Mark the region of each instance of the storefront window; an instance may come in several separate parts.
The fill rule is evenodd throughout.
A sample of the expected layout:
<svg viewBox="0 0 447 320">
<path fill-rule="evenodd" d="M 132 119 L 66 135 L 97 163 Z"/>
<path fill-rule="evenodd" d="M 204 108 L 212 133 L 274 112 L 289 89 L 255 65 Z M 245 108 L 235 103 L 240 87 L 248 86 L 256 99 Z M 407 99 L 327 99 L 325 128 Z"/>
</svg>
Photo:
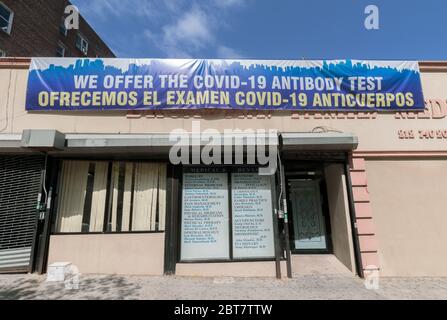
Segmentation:
<svg viewBox="0 0 447 320">
<path fill-rule="evenodd" d="M 187 168 L 183 174 L 182 210 L 181 245 L 181 261 L 233 260 L 252 259 L 269 259 L 274 257 L 273 222 L 272 193 L 271 177 L 259 175 L 256 168 L 240 168 L 231 170 L 226 168 Z"/>
<path fill-rule="evenodd" d="M 120 232 L 143 231 L 161 231 L 165 228 L 166 194 L 166 164 L 158 163 L 112 162 L 100 161 L 92 162 L 86 161 L 63 161 L 59 186 L 58 198 L 56 232 L 66 233 L 89 232 Z"/>
</svg>

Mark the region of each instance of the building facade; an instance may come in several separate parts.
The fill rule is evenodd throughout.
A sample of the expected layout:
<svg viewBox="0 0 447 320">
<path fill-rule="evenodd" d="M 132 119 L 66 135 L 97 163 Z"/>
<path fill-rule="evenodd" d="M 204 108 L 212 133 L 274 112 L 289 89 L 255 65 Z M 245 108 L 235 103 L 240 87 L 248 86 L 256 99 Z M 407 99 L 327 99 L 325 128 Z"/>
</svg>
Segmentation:
<svg viewBox="0 0 447 320">
<path fill-rule="evenodd" d="M 417 112 L 317 112 L 242 110 L 110 111 L 94 111 L 34 112 L 25 110 L 29 60 L 12 58 L 0 61 L 0 186 L 0 271 L 30 271 L 45 272 L 47 264 L 70 261 L 83 273 L 230 276 L 284 276 L 300 270 L 303 255 L 331 255 L 354 275 L 364 276 L 365 271 L 378 270 L 382 276 L 447 276 L 447 266 L 446 203 L 447 177 L 447 62 L 419 62 L 426 110 Z M 273 144 L 279 148 L 278 169 L 272 176 L 258 176 L 256 166 L 210 166 L 203 162 L 188 166 L 176 165 L 169 160 L 170 141 L 169 134 L 177 128 L 192 133 L 197 125 L 202 129 L 276 129 L 278 134 Z M 198 224 L 189 220 L 204 196 L 214 201 L 206 202 L 206 212 L 214 217 L 225 214 L 218 222 L 205 218 Z M 257 236 L 261 235 L 264 247 L 250 250 L 250 227 Z M 207 237 L 220 244 L 210 251 L 196 246 Z M 255 220 L 271 219 L 271 229 L 258 230 Z M 239 229 L 246 213 L 256 207 L 254 218 Z M 251 209 L 244 209 L 243 197 L 251 198 Z M 224 230 L 225 237 L 214 239 L 216 228 Z M 238 247 L 238 241 L 247 243 Z"/>
<path fill-rule="evenodd" d="M 64 24 L 65 19 L 68 15 L 64 13 L 66 7 L 72 4 L 66 0 L 38 0 L 34 1 L 18 0 L 2 0 L 0 4 L 0 56 L 17 57 L 51 57 L 55 56 L 62 57 L 116 57 L 110 49 L 85 20 L 81 15 L 79 18 L 79 29 L 67 30 Z"/>
</svg>

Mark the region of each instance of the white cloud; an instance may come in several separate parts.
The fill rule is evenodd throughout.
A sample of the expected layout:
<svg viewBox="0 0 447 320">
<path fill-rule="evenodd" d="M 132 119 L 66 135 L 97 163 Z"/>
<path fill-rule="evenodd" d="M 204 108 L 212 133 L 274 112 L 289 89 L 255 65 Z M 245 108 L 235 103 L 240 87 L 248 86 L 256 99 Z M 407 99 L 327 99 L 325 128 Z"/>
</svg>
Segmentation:
<svg viewBox="0 0 447 320">
<path fill-rule="evenodd" d="M 213 40 L 213 36 L 211 30 L 210 30 L 212 22 L 208 20 L 206 14 L 198 8 L 194 8 L 179 18 L 175 24 L 166 26 L 163 28 L 164 40 L 169 45 L 185 44 L 193 47 L 193 49 L 200 49 Z"/>
<path fill-rule="evenodd" d="M 226 46 L 221 45 L 217 47 L 216 52 L 216 58 L 221 59 L 242 59 L 245 57 L 244 56 L 234 49 Z"/>
<path fill-rule="evenodd" d="M 160 33 L 156 33 L 150 30 L 144 30 L 144 36 L 151 41 L 170 57 L 185 58 L 189 57 L 194 54 L 196 54 L 206 47 L 213 44 L 216 41 L 213 34 L 215 25 L 208 17 L 204 11 L 195 5 L 188 11 L 179 16 L 174 23 L 163 26 Z"/>
<path fill-rule="evenodd" d="M 231 28 L 228 22 L 229 15 L 237 8 L 245 5 L 249 0 L 92 0 L 72 0 L 79 7 L 82 13 L 90 19 L 98 19 L 104 24 L 110 19 L 123 24 L 123 28 L 113 39 L 113 45 L 120 56 L 127 56 L 135 48 L 144 48 L 145 43 L 149 42 L 148 47 L 156 48 L 168 57 L 175 58 L 203 57 L 203 52 L 208 53 L 214 51 L 218 55 L 224 57 L 238 57 L 242 55 L 229 46 L 219 44 L 219 34 L 221 30 Z M 130 31 L 132 34 L 123 34 Z"/>
<path fill-rule="evenodd" d="M 182 10 L 187 0 L 163 0 L 165 1 L 160 1 L 158 2 L 163 2 L 167 9 L 172 12 L 178 12 Z"/>
</svg>

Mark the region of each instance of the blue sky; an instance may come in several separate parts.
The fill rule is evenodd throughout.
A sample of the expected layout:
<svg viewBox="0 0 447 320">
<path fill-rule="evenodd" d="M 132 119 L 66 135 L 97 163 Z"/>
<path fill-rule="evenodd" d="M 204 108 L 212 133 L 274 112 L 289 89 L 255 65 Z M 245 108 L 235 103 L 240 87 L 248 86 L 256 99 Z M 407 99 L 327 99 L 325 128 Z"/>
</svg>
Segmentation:
<svg viewBox="0 0 447 320">
<path fill-rule="evenodd" d="M 77 5 L 81 13 L 119 57 L 150 58 L 242 58 L 265 59 L 331 59 L 336 58 L 418 60 L 447 60 L 447 0 L 271 0 L 72 0 L 73 4 Z M 380 29 L 368 31 L 364 28 L 365 8 L 369 4 L 378 5 L 380 15 Z"/>
</svg>

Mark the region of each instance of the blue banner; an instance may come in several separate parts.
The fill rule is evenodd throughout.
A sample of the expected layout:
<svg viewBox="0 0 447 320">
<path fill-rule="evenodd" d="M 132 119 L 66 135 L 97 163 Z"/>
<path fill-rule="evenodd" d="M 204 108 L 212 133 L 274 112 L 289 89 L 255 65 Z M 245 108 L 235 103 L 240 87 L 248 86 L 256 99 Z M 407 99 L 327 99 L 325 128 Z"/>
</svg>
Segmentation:
<svg viewBox="0 0 447 320">
<path fill-rule="evenodd" d="M 32 60 L 29 75 L 27 94 L 26 109 L 30 111 L 96 110 L 152 110 L 175 109 L 223 109 L 321 111 L 395 111 L 424 110 L 424 104 L 418 63 L 411 61 L 364 61 L 354 60 L 292 61 L 270 60 L 209 60 L 187 59 L 98 59 L 56 58 L 37 58 Z"/>
</svg>

